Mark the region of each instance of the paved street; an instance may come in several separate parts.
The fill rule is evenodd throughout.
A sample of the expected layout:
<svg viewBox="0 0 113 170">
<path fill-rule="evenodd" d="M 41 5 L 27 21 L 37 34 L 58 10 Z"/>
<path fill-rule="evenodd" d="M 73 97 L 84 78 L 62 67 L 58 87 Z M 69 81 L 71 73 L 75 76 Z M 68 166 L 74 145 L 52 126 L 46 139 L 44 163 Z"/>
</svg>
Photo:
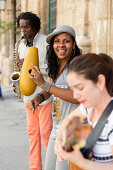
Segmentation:
<svg viewBox="0 0 113 170">
<path fill-rule="evenodd" d="M 29 149 L 28 138 L 26 130 L 26 116 L 24 107 L 24 103 L 19 101 L 14 95 L 12 91 L 12 87 L 10 86 L 8 87 L 2 87 L 3 100 L 0 99 L 0 170 L 29 170 Z M 43 163 L 44 162 L 45 150 L 44 146 L 43 148 L 42 146 Z"/>
</svg>

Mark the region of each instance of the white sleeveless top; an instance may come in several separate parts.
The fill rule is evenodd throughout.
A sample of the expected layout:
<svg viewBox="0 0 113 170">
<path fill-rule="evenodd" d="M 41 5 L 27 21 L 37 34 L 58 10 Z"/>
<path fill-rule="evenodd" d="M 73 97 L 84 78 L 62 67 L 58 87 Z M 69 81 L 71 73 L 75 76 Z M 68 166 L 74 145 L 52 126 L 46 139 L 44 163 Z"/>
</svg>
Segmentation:
<svg viewBox="0 0 113 170">
<path fill-rule="evenodd" d="M 106 123 L 97 141 L 93 148 L 92 154 L 92 158 L 94 161 L 101 162 L 113 162 L 113 156 L 111 148 L 112 145 L 113 147 L 113 111 L 112 111 L 106 122 Z M 92 126 L 92 122 L 89 120 L 92 113 L 92 108 L 88 108 L 86 109 L 82 103 L 80 106 L 80 108 L 81 112 L 85 115 L 86 115 L 88 122 L 92 127 L 93 128 L 96 124 L 97 122 Z"/>
</svg>

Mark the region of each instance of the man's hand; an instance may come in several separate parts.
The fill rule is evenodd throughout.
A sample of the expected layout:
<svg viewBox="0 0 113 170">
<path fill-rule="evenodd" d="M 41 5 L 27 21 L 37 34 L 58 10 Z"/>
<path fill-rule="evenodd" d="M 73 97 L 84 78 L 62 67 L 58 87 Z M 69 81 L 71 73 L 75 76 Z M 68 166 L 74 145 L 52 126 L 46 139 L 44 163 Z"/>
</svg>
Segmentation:
<svg viewBox="0 0 113 170">
<path fill-rule="evenodd" d="M 39 95 L 35 96 L 32 100 L 30 100 L 28 104 L 29 108 L 33 111 L 34 114 L 35 112 L 35 110 L 39 104 L 41 100 L 41 97 Z"/>
<path fill-rule="evenodd" d="M 16 62 L 16 63 L 19 68 L 19 70 L 21 70 L 24 60 L 25 59 L 18 59 Z"/>
</svg>

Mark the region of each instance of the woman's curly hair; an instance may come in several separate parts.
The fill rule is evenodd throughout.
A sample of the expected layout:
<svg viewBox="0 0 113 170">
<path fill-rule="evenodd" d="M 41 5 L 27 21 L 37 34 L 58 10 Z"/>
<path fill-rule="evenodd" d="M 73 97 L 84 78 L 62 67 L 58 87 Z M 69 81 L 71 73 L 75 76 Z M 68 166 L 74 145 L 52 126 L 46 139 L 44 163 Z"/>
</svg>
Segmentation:
<svg viewBox="0 0 113 170">
<path fill-rule="evenodd" d="M 46 70 L 48 71 L 48 76 L 52 78 L 54 82 L 55 82 L 59 69 L 59 65 L 60 67 L 59 63 L 58 58 L 55 53 L 53 48 L 54 38 L 55 38 L 54 36 L 51 40 L 50 44 L 47 46 L 47 52 L 46 56 L 47 66 L 48 66 Z M 74 50 L 73 48 L 73 53 L 69 60 L 68 61 L 67 65 L 64 67 L 67 68 L 71 60 L 75 57 L 81 54 L 82 52 L 82 50 L 78 48 L 77 44 L 76 43 Z M 72 38 L 74 44 L 75 40 L 72 36 Z"/>
</svg>

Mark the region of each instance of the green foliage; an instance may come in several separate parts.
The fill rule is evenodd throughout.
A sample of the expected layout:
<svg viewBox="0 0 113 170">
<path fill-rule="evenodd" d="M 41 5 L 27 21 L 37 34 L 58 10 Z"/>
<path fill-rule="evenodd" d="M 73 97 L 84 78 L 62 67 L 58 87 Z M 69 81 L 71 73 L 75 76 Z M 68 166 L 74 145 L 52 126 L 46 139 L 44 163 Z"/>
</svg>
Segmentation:
<svg viewBox="0 0 113 170">
<path fill-rule="evenodd" d="M 14 28 L 14 24 L 10 22 L 11 23 L 7 23 L 6 26 L 6 28 L 9 30 Z"/>
<path fill-rule="evenodd" d="M 4 29 L 2 21 L 0 19 L 0 30 Z"/>
<path fill-rule="evenodd" d="M 3 23 L 0 19 L 0 36 L 3 32 L 4 33 L 9 30 L 15 31 L 14 30 L 15 27 L 14 23 L 11 22 L 7 23 Z M 16 30 L 15 34 L 19 34 L 21 32 L 18 30 Z"/>
</svg>

